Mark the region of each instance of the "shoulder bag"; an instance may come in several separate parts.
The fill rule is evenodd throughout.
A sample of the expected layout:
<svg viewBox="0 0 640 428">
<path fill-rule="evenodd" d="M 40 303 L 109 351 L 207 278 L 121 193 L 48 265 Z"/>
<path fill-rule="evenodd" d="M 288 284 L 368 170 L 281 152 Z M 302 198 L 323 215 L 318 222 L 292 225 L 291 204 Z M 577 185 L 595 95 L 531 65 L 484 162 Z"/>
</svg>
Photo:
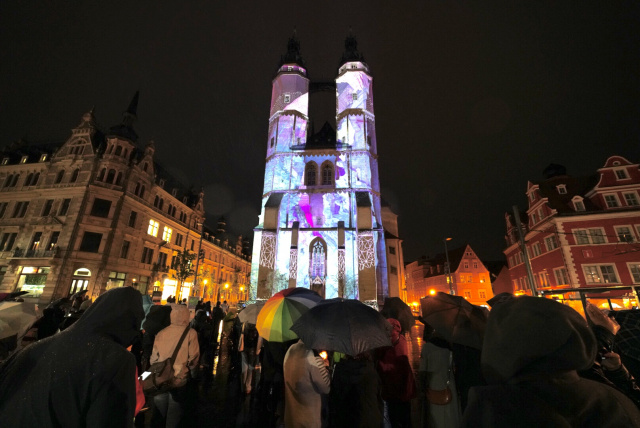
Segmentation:
<svg viewBox="0 0 640 428">
<path fill-rule="evenodd" d="M 426 394 L 426 398 L 429 403 L 437 405 L 445 405 L 449 404 L 452 400 L 452 392 L 449 386 L 450 385 L 452 365 L 452 352 L 450 351 L 449 365 L 448 372 L 448 377 L 445 389 L 441 390 L 435 390 L 427 388 Z"/>
<path fill-rule="evenodd" d="M 154 363 L 149 367 L 148 371 L 150 374 L 142 380 L 144 394 L 151 396 L 163 393 L 171 390 L 174 386 L 174 369 L 173 367 L 177 354 L 181 347 L 183 342 L 189 331 L 190 327 L 188 324 L 171 356 L 171 357 L 162 361 Z"/>
</svg>

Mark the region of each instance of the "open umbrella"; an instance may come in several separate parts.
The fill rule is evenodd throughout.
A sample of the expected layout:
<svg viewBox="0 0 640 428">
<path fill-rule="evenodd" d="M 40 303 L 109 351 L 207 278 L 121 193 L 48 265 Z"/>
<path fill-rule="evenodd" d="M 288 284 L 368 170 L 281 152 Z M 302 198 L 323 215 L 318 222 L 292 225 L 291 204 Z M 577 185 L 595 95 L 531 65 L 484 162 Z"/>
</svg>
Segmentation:
<svg viewBox="0 0 640 428">
<path fill-rule="evenodd" d="M 470 304 L 465 298 L 458 296 L 453 296 L 439 291 L 435 296 L 429 296 L 421 299 L 422 315 L 425 321 L 433 327 L 438 335 L 450 342 L 472 347 L 477 349 L 481 349 L 484 336 L 484 332 L 487 318 L 485 313 L 480 307 Z"/>
<path fill-rule="evenodd" d="M 172 309 L 170 305 L 153 305 L 150 309 L 142 323 L 142 328 L 148 333 L 155 336 L 158 332 L 171 324 L 170 315 Z"/>
<path fill-rule="evenodd" d="M 307 288 L 298 287 L 285 289 L 275 294 L 265 302 L 257 317 L 256 326 L 260 335 L 266 340 L 274 342 L 284 342 L 295 339 L 298 337 L 290 328 L 299 317 L 323 299 L 317 293 Z"/>
<path fill-rule="evenodd" d="M 35 304 L 31 303 L 21 302 L 5 301 L 0 303 L 0 339 L 2 339 L 15 335 L 19 338 L 25 334 L 37 319 Z"/>
<path fill-rule="evenodd" d="M 258 314 L 266 302 L 267 301 L 259 301 L 248 305 L 237 314 L 239 321 L 243 323 L 246 322 L 253 324 L 257 323 Z"/>
<path fill-rule="evenodd" d="M 0 301 L 10 300 L 14 299 L 18 297 L 30 293 L 27 291 L 14 291 L 16 292 L 6 293 L 0 293 Z"/>
<path fill-rule="evenodd" d="M 321 302 L 301 316 L 291 328 L 309 348 L 333 351 L 338 351 L 353 356 L 357 355 L 369 350 L 385 346 L 391 346 L 390 335 L 391 326 L 379 312 L 357 300 L 337 298 Z"/>
<path fill-rule="evenodd" d="M 393 318 L 399 321 L 403 332 L 409 331 L 415 323 L 414 317 L 410 307 L 398 297 L 386 297 L 384 303 L 381 313 L 385 318 Z"/>
</svg>

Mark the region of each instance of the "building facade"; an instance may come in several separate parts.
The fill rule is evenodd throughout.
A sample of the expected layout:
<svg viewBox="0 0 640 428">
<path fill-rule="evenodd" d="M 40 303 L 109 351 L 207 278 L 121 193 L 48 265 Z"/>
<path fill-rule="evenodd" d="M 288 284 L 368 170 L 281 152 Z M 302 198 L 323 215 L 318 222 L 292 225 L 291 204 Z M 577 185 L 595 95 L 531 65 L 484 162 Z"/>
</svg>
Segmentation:
<svg viewBox="0 0 640 428">
<path fill-rule="evenodd" d="M 218 297 L 211 291 L 226 287 L 239 291 L 248 285 L 250 259 L 236 243 L 229 244 L 218 240 L 204 226 L 203 192 L 191 192 L 175 181 L 154 161 L 155 147 L 153 141 L 139 149 L 133 125 L 136 118 L 138 97 L 137 93 L 119 124 L 103 132 L 97 125 L 92 111 L 84 114 L 79 125 L 73 129 L 69 138 L 63 143 L 29 144 L 22 142 L 11 145 L 0 153 L 0 292 L 29 291 L 28 297 L 43 303 L 84 290 L 93 298 L 112 287 L 133 286 L 146 295 L 154 291 L 186 297 L 197 292 L 201 296 Z M 197 287 L 191 287 L 196 276 L 186 280 L 182 290 L 177 290 L 172 260 L 178 251 L 195 251 L 203 249 L 204 258 L 198 262 L 199 282 Z"/>
<path fill-rule="evenodd" d="M 334 82 L 310 82 L 296 38 L 289 39 L 288 49 L 273 80 L 262 207 L 258 225 L 255 229 L 251 282 L 252 298 L 265 298 L 282 289 L 296 286 L 314 289 L 326 298 L 337 297 L 357 298 L 363 301 L 379 301 L 389 294 L 387 256 L 380 195 L 371 73 L 352 36 L 345 41 L 345 50 Z M 314 91 L 328 89 L 336 93 L 336 130 L 327 122 L 318 133 L 313 133 L 308 113 L 309 96 Z"/>
<path fill-rule="evenodd" d="M 564 166 L 550 165 L 544 172 L 545 180 L 536 183 L 528 182 L 527 189 L 528 209 L 521 216 L 526 252 L 530 262 L 536 288 L 542 290 L 640 284 L 640 172 L 637 165 L 620 156 L 611 156 L 592 177 L 574 177 L 567 175 Z M 514 292 L 518 294 L 531 293 L 530 281 L 526 270 L 524 253 L 519 242 L 517 226 L 514 215 L 509 212 L 506 216 L 506 248 L 504 252 L 507 259 Z M 630 292 L 611 292 L 607 297 L 615 297 L 615 306 L 626 307 L 637 305 L 637 298 Z M 557 295 L 559 299 L 568 299 L 572 295 Z"/>
<path fill-rule="evenodd" d="M 461 296 L 474 305 L 487 306 L 487 301 L 493 297 L 490 273 L 469 245 L 449 251 L 450 275 L 446 270 L 447 254 L 439 254 L 433 258 L 423 258 L 406 265 L 406 276 L 407 302 L 417 307 L 421 298 L 441 292 Z"/>
</svg>

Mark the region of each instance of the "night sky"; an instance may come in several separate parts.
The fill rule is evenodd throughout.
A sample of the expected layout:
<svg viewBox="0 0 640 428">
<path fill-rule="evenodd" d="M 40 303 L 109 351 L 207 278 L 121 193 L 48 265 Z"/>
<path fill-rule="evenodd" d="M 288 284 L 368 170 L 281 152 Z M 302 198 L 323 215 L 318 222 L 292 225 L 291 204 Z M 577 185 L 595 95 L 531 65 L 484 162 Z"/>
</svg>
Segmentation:
<svg viewBox="0 0 640 428">
<path fill-rule="evenodd" d="M 350 26 L 374 76 L 374 97 L 382 194 L 399 215 L 400 236 L 404 239 L 405 262 L 443 251 L 443 237 L 453 237 L 450 248 L 469 243 L 483 260 L 503 259 L 504 214 L 516 203 L 525 208 L 527 180 L 542 180 L 542 170 L 551 162 L 566 165 L 569 175 L 593 174 L 611 154 L 623 155 L 634 162 L 640 161 L 640 29 L 640 2 L 439 1 L 210 1 L 4 1 L 0 5 L 0 146 L 22 138 L 32 141 L 66 140 L 84 113 L 94 106 L 97 120 L 104 128 L 117 124 L 136 90 L 141 91 L 136 128 L 141 146 L 154 139 L 157 160 L 186 184 L 204 188 L 208 225 L 224 214 L 233 233 L 248 235 L 257 223 L 261 199 L 272 78 L 295 26 L 311 80 L 333 80 Z M 335 115 L 335 95 L 322 93 L 312 96 L 310 111 L 317 130 Z"/>
</svg>

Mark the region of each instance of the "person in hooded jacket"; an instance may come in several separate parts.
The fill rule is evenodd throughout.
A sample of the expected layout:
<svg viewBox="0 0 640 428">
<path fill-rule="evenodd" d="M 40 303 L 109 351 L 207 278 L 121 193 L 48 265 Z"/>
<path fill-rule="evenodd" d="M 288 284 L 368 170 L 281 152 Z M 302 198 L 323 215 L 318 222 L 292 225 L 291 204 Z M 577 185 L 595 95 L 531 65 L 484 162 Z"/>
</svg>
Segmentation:
<svg viewBox="0 0 640 428">
<path fill-rule="evenodd" d="M 482 353 L 482 369 L 488 385 L 470 389 L 468 405 L 462 419 L 461 427 L 640 427 L 640 412 L 625 395 L 608 385 L 578 377 L 577 371 L 586 369 L 592 365 L 597 351 L 596 340 L 583 317 L 570 307 L 550 299 L 522 296 L 494 306 L 489 317 L 484 338 Z"/>
<path fill-rule="evenodd" d="M 16 354 L 0 368 L 0 423 L 5 427 L 63 427 L 67 428 L 84 427 L 132 427 L 136 403 L 136 362 L 134 356 L 126 349 L 138 333 L 144 314 L 141 295 L 137 290 L 127 287 L 113 289 L 100 296 L 78 321 L 66 330 L 51 337 L 39 341 Z"/>
<path fill-rule="evenodd" d="M 173 367 L 175 380 L 173 389 L 168 392 L 154 396 L 155 409 L 151 422 L 152 426 L 177 427 L 181 422 L 190 394 L 188 382 L 192 375 L 198 367 L 200 354 L 197 332 L 190 327 L 189 321 L 190 313 L 186 306 L 179 304 L 171 304 L 170 325 L 162 330 L 156 335 L 150 360 L 150 364 L 163 361 L 171 357 L 186 328 L 188 332 L 176 356 Z"/>
</svg>

